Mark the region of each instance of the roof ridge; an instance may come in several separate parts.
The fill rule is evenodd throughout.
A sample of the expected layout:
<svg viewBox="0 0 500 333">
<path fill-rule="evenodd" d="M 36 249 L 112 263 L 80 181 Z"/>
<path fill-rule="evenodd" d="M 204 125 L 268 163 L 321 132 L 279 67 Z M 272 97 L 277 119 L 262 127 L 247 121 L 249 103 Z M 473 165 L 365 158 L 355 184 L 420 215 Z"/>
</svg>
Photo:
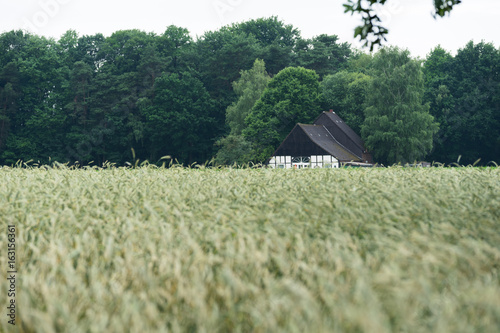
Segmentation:
<svg viewBox="0 0 500 333">
<path fill-rule="evenodd" d="M 311 124 L 313 125 L 304 125 L 307 126 L 316 127 L 324 129 L 329 135 L 333 142 L 335 144 L 347 154 L 359 159 L 360 157 L 348 149 L 338 142 L 338 140 L 329 132 L 327 128 L 323 125 Z M 317 144 L 319 144 L 316 137 L 312 136 L 311 135 L 310 139 Z M 322 148 L 333 156 L 332 152 L 327 149 Z M 304 130 L 304 128 L 300 127 Z M 353 159 L 350 160 L 353 161 Z"/>
<path fill-rule="evenodd" d="M 350 140 L 351 141 L 363 151 L 365 150 L 364 143 L 363 139 L 351 128 L 345 122 L 339 115 L 333 112 L 341 121 L 343 123 L 351 130 L 352 134 L 353 134 L 359 137 L 363 143 L 363 145 L 361 146 L 354 140 L 352 139 L 351 135 L 344 130 L 343 126 L 338 126 L 337 124 L 338 129 L 340 129 Z M 328 118 L 334 122 L 334 120 L 329 117 L 330 112 L 328 112 L 324 111 Z M 356 154 L 353 155 L 357 156 Z"/>
<path fill-rule="evenodd" d="M 321 125 L 330 135 L 337 144 L 350 153 L 355 156 L 359 157 L 359 156 L 346 147 L 337 140 L 326 127 L 325 125 Z"/>
<path fill-rule="evenodd" d="M 304 135 L 305 140 L 306 140 L 312 144 L 318 149 L 317 153 L 325 155 L 325 154 L 335 156 L 340 161 L 359 161 L 360 157 L 353 153 L 338 142 L 324 126 L 319 124 L 307 124 L 297 123 L 293 130 L 287 136 L 287 137 L 274 152 L 273 156 L 277 156 L 277 152 L 284 148 L 285 150 L 286 143 L 296 131 L 300 131 L 300 135 Z M 283 156 L 284 151 L 279 153 Z M 293 154 L 292 150 L 288 152 Z M 303 153 L 302 149 L 300 153 Z"/>
</svg>

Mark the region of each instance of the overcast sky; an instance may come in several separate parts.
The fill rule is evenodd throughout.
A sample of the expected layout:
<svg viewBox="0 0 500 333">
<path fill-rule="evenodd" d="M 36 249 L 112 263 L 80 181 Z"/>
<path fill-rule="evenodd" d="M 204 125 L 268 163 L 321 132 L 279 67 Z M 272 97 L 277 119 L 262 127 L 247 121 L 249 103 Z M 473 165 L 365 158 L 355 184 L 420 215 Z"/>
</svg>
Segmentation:
<svg viewBox="0 0 500 333">
<path fill-rule="evenodd" d="M 275 16 L 299 29 L 304 37 L 311 37 L 321 34 L 337 34 L 342 42 L 348 42 L 357 47 L 361 45 L 353 38 L 354 27 L 360 23 L 360 18 L 344 14 L 342 5 L 346 0 L 192 0 L 188 1 L 150 0 L 0 0 L 0 33 L 16 29 L 24 29 L 36 34 L 58 39 L 65 31 L 72 29 L 83 35 L 102 33 L 107 37 L 117 30 L 136 29 L 161 34 L 171 24 L 189 29 L 193 37 L 202 35 L 205 31 L 216 30 L 222 26 L 255 18 Z M 387 43 L 409 49 L 414 57 L 425 57 L 431 49 L 438 45 L 453 53 L 471 40 L 493 42 L 496 47 L 500 47 L 500 24 L 498 18 L 500 11 L 500 0 L 466 0 L 454 9 L 449 17 L 434 19 L 432 15 L 432 0 L 389 0 L 387 5 L 379 12 L 390 32 Z"/>
</svg>

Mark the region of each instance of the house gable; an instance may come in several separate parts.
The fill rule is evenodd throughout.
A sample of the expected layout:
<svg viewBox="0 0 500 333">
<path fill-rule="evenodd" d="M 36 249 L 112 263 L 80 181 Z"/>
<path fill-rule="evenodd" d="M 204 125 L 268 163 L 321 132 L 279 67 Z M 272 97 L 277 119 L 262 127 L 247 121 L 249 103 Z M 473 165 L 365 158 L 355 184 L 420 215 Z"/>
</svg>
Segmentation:
<svg viewBox="0 0 500 333">
<path fill-rule="evenodd" d="M 337 115 L 332 111 L 330 112 L 324 112 L 316 119 L 312 125 L 301 124 L 297 124 L 274 153 L 272 158 L 268 162 L 271 167 L 331 167 L 335 165 L 348 165 L 369 166 L 372 162 L 371 155 L 365 150 L 363 140 Z"/>
<path fill-rule="evenodd" d="M 357 156 L 342 146 L 330 133 L 325 126 L 319 125 L 313 125 L 297 124 L 273 155 L 274 156 L 296 156 L 330 155 L 343 162 L 356 161 L 361 161 L 360 157 Z"/>
<path fill-rule="evenodd" d="M 297 124 L 275 152 L 273 156 L 302 156 L 321 155 L 325 155 L 330 153 L 312 140 L 311 136 L 306 133 L 303 126 L 312 126 L 310 125 Z"/>
</svg>

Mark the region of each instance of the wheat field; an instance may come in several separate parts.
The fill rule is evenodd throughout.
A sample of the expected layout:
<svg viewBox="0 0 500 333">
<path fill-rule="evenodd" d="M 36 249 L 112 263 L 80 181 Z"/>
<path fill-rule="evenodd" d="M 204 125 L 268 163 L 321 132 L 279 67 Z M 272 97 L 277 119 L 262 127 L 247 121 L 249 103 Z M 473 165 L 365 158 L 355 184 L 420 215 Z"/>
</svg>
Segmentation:
<svg viewBox="0 0 500 333">
<path fill-rule="evenodd" d="M 0 305 L 3 309 L 0 330 L 7 332 L 500 332 L 500 168 L 404 168 L 284 170 L 223 168 L 158 168 L 150 166 L 135 168 L 75 168 L 59 167 L 0 168 L 0 217 L 3 229 L 0 234 Z M 16 226 L 17 308 L 15 327 L 7 322 L 7 304 L 7 233 L 7 225 Z"/>
</svg>

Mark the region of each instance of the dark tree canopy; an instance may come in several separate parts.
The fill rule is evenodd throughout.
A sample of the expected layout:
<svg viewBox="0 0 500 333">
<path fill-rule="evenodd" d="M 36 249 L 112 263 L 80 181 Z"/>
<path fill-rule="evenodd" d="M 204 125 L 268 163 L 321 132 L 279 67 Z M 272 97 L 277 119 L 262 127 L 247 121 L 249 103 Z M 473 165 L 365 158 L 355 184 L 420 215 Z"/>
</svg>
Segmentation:
<svg viewBox="0 0 500 333">
<path fill-rule="evenodd" d="M 349 60 L 353 53 L 348 43 L 338 43 L 338 36 L 322 34 L 311 39 L 299 39 L 296 43 L 293 62 L 294 66 L 303 67 L 314 70 L 322 79 L 328 75 L 333 74 L 346 67 Z"/>
<path fill-rule="evenodd" d="M 458 50 L 455 58 L 438 46 L 429 55 L 424 67 L 426 83 L 426 97 L 431 107 L 430 111 L 442 125 L 434 140 L 435 148 L 430 157 L 434 160 L 445 162 L 455 162 L 461 155 L 461 163 L 471 164 L 480 159 L 485 163 L 500 160 L 500 51 L 491 44 L 482 42 L 477 44 L 469 42 L 463 49 Z"/>
<path fill-rule="evenodd" d="M 380 75 L 383 62 L 380 57 L 366 54 L 339 40 L 337 36 L 324 34 L 310 38 L 302 38 L 298 29 L 273 16 L 230 25 L 193 39 L 186 28 L 169 25 L 161 35 L 135 29 L 117 31 L 107 38 L 101 34 L 81 36 L 71 29 L 57 40 L 18 31 L 0 33 L 0 164 L 14 164 L 20 160 L 44 163 L 59 162 L 102 164 L 106 161 L 123 165 L 135 158 L 154 162 L 166 155 L 185 163 L 197 162 L 202 163 L 215 157 L 221 163 L 265 161 L 297 122 L 310 123 L 321 111 L 333 108 L 358 132 L 366 125 L 365 135 L 378 134 L 367 141 L 376 153 L 385 147 L 376 140 L 402 136 L 401 130 L 412 133 L 420 127 L 410 125 L 426 122 L 431 114 L 441 127 L 431 141 L 422 132 L 417 136 L 427 138 L 422 146 L 415 139 L 407 145 L 404 154 L 385 146 L 387 155 L 393 154 L 395 160 L 408 160 L 414 157 L 446 163 L 455 162 L 460 155 L 462 163 L 473 163 L 480 157 L 483 165 L 492 160 L 500 163 L 500 51 L 492 44 L 471 42 L 458 51 L 455 56 L 439 47 L 434 49 L 423 64 L 414 62 L 406 52 L 401 58 L 406 61 L 385 78 Z M 436 3 L 436 15 L 443 15 L 460 1 Z M 389 111 L 407 115 L 415 113 L 420 117 L 407 117 L 400 123 L 390 120 Z M 399 86 L 399 99 L 391 98 L 390 91 Z M 362 5 L 382 3 L 386 1 L 362 1 Z M 358 10 L 357 1 L 352 0 L 353 10 Z M 430 143 L 434 148 L 426 157 Z M 383 117 L 389 122 L 379 123 Z"/>
</svg>

